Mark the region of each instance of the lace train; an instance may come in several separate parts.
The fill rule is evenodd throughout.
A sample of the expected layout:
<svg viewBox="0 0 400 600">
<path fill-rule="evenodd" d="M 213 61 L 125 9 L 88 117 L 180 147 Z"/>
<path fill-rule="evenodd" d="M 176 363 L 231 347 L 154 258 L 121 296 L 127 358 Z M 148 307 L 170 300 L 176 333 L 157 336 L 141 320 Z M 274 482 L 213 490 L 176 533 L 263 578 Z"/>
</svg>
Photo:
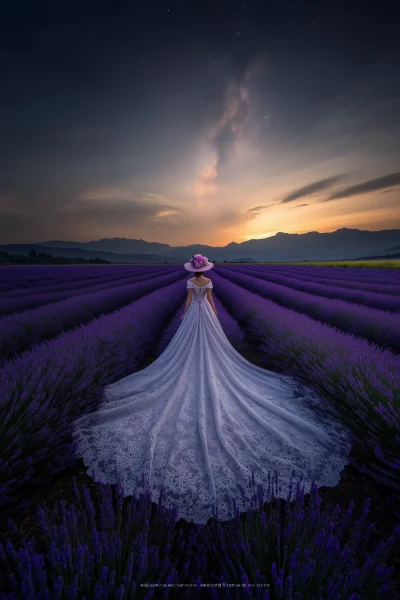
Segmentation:
<svg viewBox="0 0 400 600">
<path fill-rule="evenodd" d="M 331 418 L 318 415 L 311 406 L 318 401 L 316 394 L 290 377 L 262 369 L 248 362 L 232 347 L 210 305 L 204 288 L 197 288 L 186 316 L 168 347 L 151 365 L 106 387 L 99 410 L 79 418 L 74 424 L 74 439 L 90 476 L 105 483 L 121 482 L 126 496 L 142 490 L 143 472 L 156 502 L 163 484 L 166 491 L 166 502 L 177 506 L 179 518 L 205 524 L 217 506 L 219 518 L 228 519 L 232 514 L 232 497 L 243 510 L 251 506 L 251 490 L 248 484 L 254 469 L 256 482 L 268 486 L 268 471 L 278 473 L 282 497 L 286 497 L 292 470 L 298 476 L 302 474 L 305 491 L 309 491 L 313 480 L 319 485 L 334 486 L 339 482 L 341 472 L 347 463 L 351 446 L 349 433 Z"/>
</svg>

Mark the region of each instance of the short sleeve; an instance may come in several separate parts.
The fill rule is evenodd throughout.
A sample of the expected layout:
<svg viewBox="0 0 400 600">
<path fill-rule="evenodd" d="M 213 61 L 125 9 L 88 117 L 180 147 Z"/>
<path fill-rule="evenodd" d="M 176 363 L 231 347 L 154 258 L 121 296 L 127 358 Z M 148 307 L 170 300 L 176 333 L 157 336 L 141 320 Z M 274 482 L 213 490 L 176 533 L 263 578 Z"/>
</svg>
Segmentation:
<svg viewBox="0 0 400 600">
<path fill-rule="evenodd" d="M 211 290 L 213 287 L 213 286 L 211 279 L 208 285 L 208 286 Z"/>
<path fill-rule="evenodd" d="M 192 283 L 189 279 L 187 282 L 187 289 L 191 289 Z"/>
</svg>

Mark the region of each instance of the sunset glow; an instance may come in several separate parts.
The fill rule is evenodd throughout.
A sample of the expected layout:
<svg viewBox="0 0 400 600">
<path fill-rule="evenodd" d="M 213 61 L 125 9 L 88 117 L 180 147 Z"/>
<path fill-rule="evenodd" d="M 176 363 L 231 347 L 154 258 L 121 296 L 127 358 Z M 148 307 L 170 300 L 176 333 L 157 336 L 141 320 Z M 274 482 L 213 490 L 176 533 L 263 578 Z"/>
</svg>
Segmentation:
<svg viewBox="0 0 400 600">
<path fill-rule="evenodd" d="M 9 49 L 9 78 L 1 109 L 3 153 L 0 180 L 0 243 L 41 242 L 54 238 L 81 241 L 118 237 L 156 241 L 173 245 L 206 244 L 221 245 L 285 233 L 329 232 L 343 227 L 375 230 L 400 228 L 400 96 L 397 55 L 390 41 L 396 39 L 395 20 L 377 4 L 354 17 L 358 24 L 355 33 L 349 6 L 347 20 L 334 4 L 265 7 L 263 3 L 241 3 L 223 11 L 218 1 L 211 7 L 195 3 L 183 9 L 129 1 L 112 7 L 112 29 L 109 11 L 101 0 L 95 12 L 84 9 L 72 32 L 69 22 L 43 15 L 36 20 L 26 15 L 25 23 L 36 31 L 38 22 L 47 22 L 40 34 L 44 51 L 35 58 L 18 26 L 2 26 L 2 39 Z M 380 23 L 373 40 L 368 32 L 371 22 Z M 73 55 L 68 51 L 72 35 L 76 43 Z M 81 56 L 82 68 L 77 69 L 74 56 Z M 15 8 L 15 21 L 16 25 L 22 17 Z"/>
</svg>

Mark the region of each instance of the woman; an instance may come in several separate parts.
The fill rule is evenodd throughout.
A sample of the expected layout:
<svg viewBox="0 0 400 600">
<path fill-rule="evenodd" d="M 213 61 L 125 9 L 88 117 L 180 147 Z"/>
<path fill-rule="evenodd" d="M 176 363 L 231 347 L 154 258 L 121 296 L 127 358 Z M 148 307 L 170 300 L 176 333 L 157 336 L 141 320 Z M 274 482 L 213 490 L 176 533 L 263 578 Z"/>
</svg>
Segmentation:
<svg viewBox="0 0 400 600">
<path fill-rule="evenodd" d="M 329 418 L 324 424 L 309 405 L 316 400 L 315 395 L 290 377 L 265 370 L 246 361 L 230 344 L 219 322 L 212 297 L 213 283 L 203 275 L 213 267 L 206 257 L 196 254 L 183 266 L 196 276 L 187 281 L 188 296 L 182 322 L 177 332 L 164 352 L 149 366 L 105 387 L 103 403 L 98 411 L 79 418 L 75 423 L 74 437 L 90 476 L 105 483 L 121 483 L 126 496 L 142 490 L 142 473 L 156 501 L 163 485 L 167 502 L 178 508 L 178 516 L 199 523 L 204 523 L 217 512 L 220 519 L 232 517 L 232 498 L 243 511 L 251 506 L 251 489 L 248 484 L 253 472 L 257 483 L 267 486 L 269 478 L 277 471 L 281 488 L 280 496 L 286 497 L 293 470 L 300 477 L 307 493 L 313 480 L 319 485 L 336 486 L 345 465 L 350 447 L 347 432 Z"/>
</svg>

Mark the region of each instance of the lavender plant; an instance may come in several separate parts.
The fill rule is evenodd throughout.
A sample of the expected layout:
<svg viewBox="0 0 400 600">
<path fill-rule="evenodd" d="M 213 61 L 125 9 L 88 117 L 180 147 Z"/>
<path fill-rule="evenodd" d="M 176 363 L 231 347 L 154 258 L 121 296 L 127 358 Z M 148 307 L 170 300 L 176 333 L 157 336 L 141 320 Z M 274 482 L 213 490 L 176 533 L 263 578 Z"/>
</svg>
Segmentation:
<svg viewBox="0 0 400 600">
<path fill-rule="evenodd" d="M 246 266 L 244 272 L 251 274 L 260 274 L 268 276 L 268 280 L 275 281 L 272 277 L 284 278 L 288 280 L 287 283 L 291 282 L 303 282 L 315 284 L 322 284 L 328 286 L 333 286 L 342 289 L 360 290 L 378 293 L 379 294 L 400 295 L 400 282 L 390 281 L 386 279 L 372 284 L 370 279 L 366 280 L 360 280 L 341 277 L 331 277 L 315 272 L 299 274 L 296 269 L 275 271 L 257 266 Z M 236 269 L 237 267 L 229 266 L 229 268 Z M 358 300 L 348 299 L 353 302 Z M 374 271 L 370 275 L 375 276 Z M 304 291 L 310 291 L 305 288 Z M 295 287 L 293 283 L 292 287 Z M 298 289 L 304 289 L 299 287 Z"/>
<path fill-rule="evenodd" d="M 0 276 L 1 274 L 0 289 L 5 286 L 10 289 L 13 287 L 33 285 L 42 285 L 43 282 L 56 282 L 62 280 L 68 281 L 74 279 L 93 279 L 104 276 L 104 264 L 100 270 L 98 265 L 65 265 L 61 266 L 57 265 L 20 265 L 15 268 L 5 267 L 0 265 Z M 126 270 L 126 266 L 112 265 L 113 272 L 121 272 L 121 270 Z"/>
<path fill-rule="evenodd" d="M 88 490 L 84 485 L 80 491 L 74 478 L 75 503 L 67 507 L 61 501 L 52 513 L 46 508 L 38 507 L 37 519 L 41 532 L 41 545 L 37 539 L 23 540 L 19 547 L 15 549 L 9 540 L 4 548 L 0 543 L 0 564 L 8 570 L 7 590 L 0 593 L 0 600 L 56 600 L 64 598 L 83 600 L 151 598 L 156 588 L 156 598 L 196 598 L 198 585 L 178 588 L 177 584 L 193 584 L 195 573 L 204 571 L 205 552 L 198 542 L 196 528 L 191 531 L 188 539 L 184 539 L 183 530 L 175 530 L 176 508 L 165 508 L 163 490 L 160 495 L 156 510 L 152 510 L 152 501 L 150 492 L 124 499 L 122 489 L 118 486 L 96 485 L 99 500 L 95 505 Z M 10 520 L 10 527 L 16 529 L 15 524 Z"/>
<path fill-rule="evenodd" d="M 251 276 L 255 276 L 262 280 L 278 284 L 282 286 L 308 293 L 317 296 L 325 297 L 329 299 L 336 299 L 365 306 L 371 308 L 395 312 L 400 312 L 400 298 L 394 295 L 378 293 L 356 288 L 356 284 L 353 284 L 353 289 L 345 289 L 338 285 L 326 285 L 325 281 L 317 282 L 313 282 L 301 281 L 291 276 L 285 276 L 281 274 L 276 274 L 266 273 L 249 267 L 231 269 L 224 266 L 223 271 L 236 271 Z M 397 288 L 399 292 L 400 294 L 400 288 Z"/>
<path fill-rule="evenodd" d="M 382 286 L 386 284 L 391 285 L 395 283 L 400 284 L 400 272 L 396 269 L 367 268 L 350 268 L 338 267 L 332 268 L 332 266 L 314 266 L 288 265 L 283 263 L 278 265 L 268 264 L 257 264 L 251 265 L 251 268 L 263 269 L 269 272 L 284 273 L 297 276 L 308 275 L 314 278 L 328 278 L 332 280 L 342 280 L 364 282 L 370 282 L 371 278 Z"/>
<path fill-rule="evenodd" d="M 62 291 L 52 291 L 46 294 L 40 293 L 35 294 L 21 295 L 17 298 L 9 298 L 5 297 L 0 300 L 0 315 L 3 316 L 35 308 L 82 295 L 87 293 L 85 289 L 83 292 L 81 287 L 76 287 L 75 283 L 66 290 Z M 91 292 L 99 291 L 108 289 L 112 286 L 116 286 L 116 282 L 105 282 L 98 284 L 96 291 L 96 286 L 92 286 Z M 131 282 L 145 280 L 149 277 L 147 273 L 134 273 Z M 161 273 L 158 271 L 157 275 L 162 276 L 173 271 L 177 273 L 179 269 L 173 269 L 169 268 Z M 122 285 L 126 282 L 120 280 Z"/>
<path fill-rule="evenodd" d="M 64 598 L 129 600 L 152 597 L 154 589 L 145 584 L 159 584 L 155 597 L 184 598 L 251 598 L 267 600 L 338 600 L 344 598 L 355 600 L 395 600 L 398 589 L 393 577 L 394 567 L 388 564 L 390 551 L 400 536 L 400 526 L 395 527 L 388 539 L 373 548 L 371 541 L 373 523 L 368 522 L 369 498 L 365 503 L 361 517 L 356 521 L 353 516 L 354 501 L 342 516 L 339 506 L 322 508 L 317 486 L 313 484 L 308 503 L 299 479 L 296 484 L 296 495 L 292 498 L 293 485 L 289 486 L 286 501 L 277 497 L 278 476 L 275 472 L 266 491 L 253 478 L 249 483 L 253 492 L 253 507 L 241 516 L 236 508 L 233 520 L 223 524 L 217 518 L 204 525 L 192 526 L 186 534 L 175 526 L 176 507 L 165 508 L 163 489 L 160 494 L 157 508 L 153 506 L 150 492 L 124 499 L 121 487 L 96 484 L 98 501 L 94 502 L 86 486 L 80 491 L 74 479 L 75 503 L 66 508 L 62 500 L 53 512 L 39 506 L 36 514 L 41 533 L 40 539 L 23 540 L 16 549 L 9 539 L 4 548 L 0 543 L 0 567 L 9 573 L 0 600 L 35 600 Z M 16 525 L 10 520 L 9 526 L 16 531 Z"/>
<path fill-rule="evenodd" d="M 152 292 L 117 312 L 102 317 L 28 351 L 22 356 L 8 362 L 0 372 L 0 403 L 2 418 L 0 424 L 0 506 L 14 501 L 22 509 L 28 501 L 21 495 L 26 485 L 49 482 L 53 476 L 73 463 L 75 459 L 74 446 L 71 442 L 71 423 L 83 412 L 95 409 L 101 397 L 101 391 L 104 386 L 135 371 L 158 341 L 160 332 L 182 301 L 186 292 L 181 280 L 185 273 L 175 275 L 171 274 L 167 278 L 180 278 L 176 282 Z"/>
<path fill-rule="evenodd" d="M 149 277 L 148 273 L 134 277 L 127 283 L 122 281 L 108 285 L 102 283 L 102 289 L 96 292 L 92 289 L 87 293 L 82 294 L 17 314 L 9 315 L 0 319 L 0 366 L 4 365 L 7 360 L 26 350 L 31 346 L 50 339 L 72 328 L 83 324 L 95 318 L 119 309 L 128 303 L 143 296 L 159 287 L 167 285 L 183 275 L 179 270 L 175 269 L 171 272 L 158 271 L 157 276 Z"/>
<path fill-rule="evenodd" d="M 43 287 L 47 286 L 72 285 L 77 282 L 88 283 L 94 283 L 117 276 L 122 277 L 130 273 L 128 268 L 112 265 L 108 268 L 99 269 L 99 266 L 90 266 L 82 269 L 82 265 L 44 266 L 36 265 L 27 267 L 19 266 L 16 268 L 5 268 L 0 266 L 0 292 L 7 292 L 7 294 L 13 294 L 22 291 L 38 290 Z M 140 271 L 135 265 L 135 270 Z"/>
<path fill-rule="evenodd" d="M 24 292 L 24 298 L 34 294 L 50 294 L 55 292 L 68 291 L 73 295 L 78 290 L 92 289 L 96 290 L 96 287 L 105 284 L 111 285 L 115 283 L 126 281 L 133 277 L 140 275 L 145 275 L 160 274 L 160 270 L 150 269 L 145 271 L 134 269 L 134 270 L 121 272 L 105 271 L 102 276 L 87 278 L 80 277 L 66 279 L 62 278 L 49 281 L 41 281 L 38 277 L 38 280 L 30 282 L 28 289 Z M 14 289 L 7 292 L 6 297 L 10 298 L 21 296 L 21 289 Z"/>
<path fill-rule="evenodd" d="M 300 313 L 304 313 L 322 322 L 336 327 L 352 334 L 360 336 L 383 347 L 400 352 L 400 315 L 346 302 L 341 300 L 336 300 L 290 289 L 285 286 L 262 280 L 258 277 L 224 268 L 217 268 L 216 272 L 226 280 L 232 281 L 245 289 L 260 295 L 285 307 L 293 309 Z"/>
<path fill-rule="evenodd" d="M 313 388 L 321 396 L 321 409 L 329 410 L 333 416 L 342 419 L 345 425 L 352 431 L 359 459 L 354 459 L 355 466 L 400 496 L 400 486 L 398 475 L 400 468 L 400 358 L 389 351 L 314 320 L 307 316 L 280 306 L 243 289 L 238 285 L 219 275 L 219 269 L 213 275 L 213 282 L 226 306 L 259 350 L 263 364 L 273 364 L 275 368 L 300 380 Z"/>
<path fill-rule="evenodd" d="M 292 501 L 292 481 L 289 488 L 286 501 L 276 496 L 279 481 L 276 473 L 271 479 L 267 492 L 259 485 L 255 486 L 254 473 L 251 483 L 254 501 L 253 508 L 242 517 L 237 508 L 234 521 L 223 525 L 216 520 L 208 526 L 200 526 L 200 538 L 219 567 L 220 572 L 209 574 L 209 580 L 215 583 L 220 582 L 223 586 L 213 598 L 249 598 L 283 600 L 338 600 L 342 598 L 357 600 L 396 599 L 400 584 L 393 579 L 394 566 L 387 566 L 387 554 L 400 537 L 400 526 L 395 527 L 391 536 L 370 550 L 373 525 L 367 519 L 371 500 L 366 499 L 361 517 L 356 521 L 353 516 L 354 501 L 343 516 L 339 506 L 328 505 L 323 511 L 317 485 L 312 486 L 309 502 L 305 504 L 304 491 L 298 480 L 295 495 Z M 239 593 L 236 588 L 223 588 L 225 582 L 239 582 L 242 586 Z"/>
</svg>

